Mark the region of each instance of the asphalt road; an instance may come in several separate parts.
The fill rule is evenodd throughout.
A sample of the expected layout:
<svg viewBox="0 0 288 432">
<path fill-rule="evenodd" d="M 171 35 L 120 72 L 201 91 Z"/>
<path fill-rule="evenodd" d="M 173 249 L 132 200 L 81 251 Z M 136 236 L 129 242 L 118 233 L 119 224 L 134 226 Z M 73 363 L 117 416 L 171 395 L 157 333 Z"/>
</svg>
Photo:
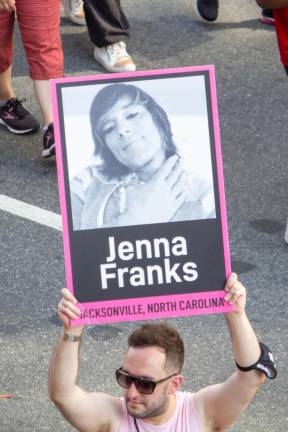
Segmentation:
<svg viewBox="0 0 288 432">
<path fill-rule="evenodd" d="M 240 275 L 248 290 L 248 314 L 260 338 L 273 348 L 279 371 L 279 377 L 274 382 L 266 382 L 247 411 L 230 430 L 234 432 L 288 432 L 287 360 L 287 260 L 288 246 L 282 241 L 287 215 L 287 79 L 281 67 L 273 28 L 261 24 L 258 19 L 260 11 L 252 0 L 237 2 L 222 0 L 219 20 L 211 26 L 195 19 L 192 0 L 159 1 L 127 0 L 122 3 L 131 22 L 132 32 L 129 50 L 140 69 L 149 69 L 208 64 L 215 64 L 222 144 L 232 266 Z M 54 408 L 47 395 L 47 371 L 52 348 L 60 329 L 55 312 L 60 289 L 65 283 L 62 238 L 59 231 L 13 215 L 0 210 L 1 267 L 0 272 L 1 307 L 0 312 L 0 394 L 13 394 L 14 398 L 0 401 L 0 430 L 4 432 L 55 432 L 66 432 L 72 429 Z M 0 128 L 0 193 L 51 211 L 59 213 L 56 167 L 54 161 L 41 159 L 41 133 L 23 137 L 15 136 Z M 172 320 L 184 337 L 187 349 L 185 376 L 185 389 L 195 390 L 227 378 L 234 368 L 230 341 L 223 317 L 215 315 Z M 82 347 L 80 383 L 87 388 L 114 393 L 120 393 L 113 379 L 114 370 L 122 363 L 127 335 L 136 324 L 125 323 L 88 328 Z M 93 60 L 93 49 L 85 28 L 74 26 L 64 16 L 61 25 L 65 58 L 66 75 L 82 75 L 104 72 Z M 18 96 L 27 98 L 27 106 L 39 119 L 39 111 L 34 98 L 23 51 L 17 34 L 15 44 L 14 83 Z"/>
</svg>

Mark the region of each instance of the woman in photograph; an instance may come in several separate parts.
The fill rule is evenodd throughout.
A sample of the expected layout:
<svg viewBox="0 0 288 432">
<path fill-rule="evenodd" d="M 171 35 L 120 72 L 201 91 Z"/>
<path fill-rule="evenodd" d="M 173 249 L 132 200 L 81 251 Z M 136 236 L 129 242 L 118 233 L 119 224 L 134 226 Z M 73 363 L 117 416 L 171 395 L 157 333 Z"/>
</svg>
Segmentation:
<svg viewBox="0 0 288 432">
<path fill-rule="evenodd" d="M 90 120 L 95 149 L 94 155 L 99 162 L 85 169 L 71 181 L 71 191 L 73 226 L 75 230 L 117 226 L 124 226 L 211 218 L 215 217 L 214 193 L 212 184 L 194 175 L 189 170 L 185 170 L 183 162 L 177 151 L 173 138 L 170 123 L 165 112 L 154 99 L 138 87 L 128 84 L 111 84 L 100 90 L 93 100 L 90 111 Z"/>
</svg>

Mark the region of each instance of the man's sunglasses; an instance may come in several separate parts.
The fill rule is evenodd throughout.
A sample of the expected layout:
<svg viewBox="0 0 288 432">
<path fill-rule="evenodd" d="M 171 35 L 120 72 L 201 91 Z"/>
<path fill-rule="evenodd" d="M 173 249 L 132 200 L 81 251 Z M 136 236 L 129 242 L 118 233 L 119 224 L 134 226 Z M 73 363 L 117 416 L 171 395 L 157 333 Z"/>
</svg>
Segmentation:
<svg viewBox="0 0 288 432">
<path fill-rule="evenodd" d="M 161 383 L 163 382 L 178 374 L 174 373 L 172 374 L 167 377 L 157 381 L 154 381 L 139 377 L 129 374 L 123 371 L 122 368 L 120 368 L 116 370 L 116 379 L 119 385 L 127 390 L 132 384 L 133 383 L 138 392 L 144 394 L 151 394 L 154 392 L 156 385 Z"/>
</svg>

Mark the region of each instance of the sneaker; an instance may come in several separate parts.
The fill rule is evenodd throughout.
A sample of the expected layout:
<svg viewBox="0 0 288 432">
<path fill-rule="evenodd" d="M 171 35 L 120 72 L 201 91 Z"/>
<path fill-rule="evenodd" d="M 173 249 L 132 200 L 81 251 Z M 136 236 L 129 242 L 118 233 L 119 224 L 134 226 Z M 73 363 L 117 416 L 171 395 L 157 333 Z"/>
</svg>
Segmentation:
<svg viewBox="0 0 288 432">
<path fill-rule="evenodd" d="M 260 22 L 264 24 L 273 25 L 275 24 L 274 16 L 273 15 L 273 11 L 270 9 L 262 9 L 261 15 L 260 18 Z"/>
<path fill-rule="evenodd" d="M 72 22 L 79 25 L 85 26 L 86 24 L 85 16 L 83 6 L 83 1 L 81 0 L 63 0 L 63 4 L 65 13 L 66 15 L 70 20 Z"/>
<path fill-rule="evenodd" d="M 7 101 L 5 105 L 0 107 L 0 124 L 5 126 L 9 131 L 15 134 L 24 134 L 37 131 L 39 129 L 40 125 L 36 119 L 23 107 L 22 103 L 26 99 L 20 100 L 16 98 L 12 98 Z"/>
<path fill-rule="evenodd" d="M 43 147 L 42 156 L 43 158 L 47 158 L 51 157 L 55 155 L 55 145 L 54 130 L 53 123 L 50 123 L 46 129 L 43 136 Z"/>
<path fill-rule="evenodd" d="M 103 66 L 107 71 L 112 72 L 128 72 L 136 70 L 136 66 L 132 59 L 126 50 L 126 44 L 122 41 L 100 48 L 95 46 L 94 52 L 94 56 L 95 60 Z"/>
<path fill-rule="evenodd" d="M 201 18 L 206 21 L 211 22 L 216 21 L 216 20 L 218 16 L 219 5 L 219 1 L 217 0 L 196 0 L 196 12 L 200 18 Z"/>
</svg>

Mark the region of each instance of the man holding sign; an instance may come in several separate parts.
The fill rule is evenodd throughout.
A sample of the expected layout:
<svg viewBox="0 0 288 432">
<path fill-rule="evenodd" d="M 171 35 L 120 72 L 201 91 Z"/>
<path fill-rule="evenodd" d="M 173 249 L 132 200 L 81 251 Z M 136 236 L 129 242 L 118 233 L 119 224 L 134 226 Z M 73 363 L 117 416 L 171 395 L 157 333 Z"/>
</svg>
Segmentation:
<svg viewBox="0 0 288 432">
<path fill-rule="evenodd" d="M 49 370 L 49 395 L 64 416 L 77 430 L 84 432 L 130 432 L 155 431 L 176 432 L 224 431 L 235 421 L 248 406 L 253 397 L 265 379 L 265 375 L 269 378 L 275 378 L 277 372 L 269 348 L 259 343 L 245 312 L 246 296 L 245 288 L 238 280 L 236 274 L 232 274 L 225 285 L 226 294 L 225 298 L 233 307 L 234 311 L 225 315 L 231 336 L 234 356 L 237 368 L 233 375 L 224 383 L 207 387 L 195 393 L 179 391 L 183 380 L 181 373 L 184 359 L 184 344 L 177 331 L 169 325 L 163 322 L 142 325 L 128 337 L 128 349 L 122 366 L 116 370 L 116 378 L 119 385 L 124 389 L 122 399 L 102 393 L 87 392 L 79 387 L 76 383 L 78 371 L 79 347 L 83 326 L 73 327 L 69 324 L 70 319 L 75 319 L 81 314 L 75 298 L 66 288 L 62 292 L 63 296 L 58 306 L 58 312 L 63 325 L 62 332 L 54 350 Z"/>
</svg>

